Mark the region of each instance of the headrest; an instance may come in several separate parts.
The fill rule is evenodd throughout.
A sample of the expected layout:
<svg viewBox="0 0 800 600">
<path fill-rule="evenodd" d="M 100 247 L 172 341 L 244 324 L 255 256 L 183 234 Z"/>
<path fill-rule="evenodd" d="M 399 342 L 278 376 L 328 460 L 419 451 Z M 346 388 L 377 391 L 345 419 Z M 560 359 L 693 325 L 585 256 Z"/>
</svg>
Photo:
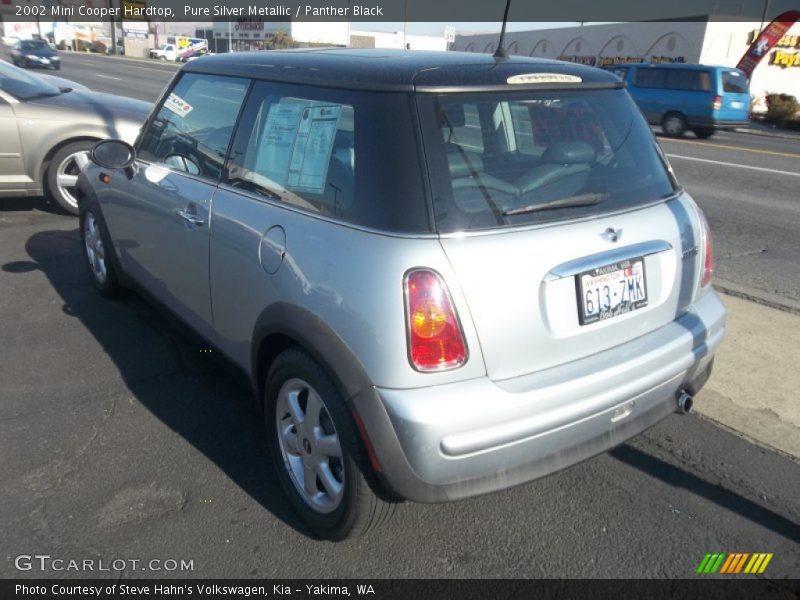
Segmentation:
<svg viewBox="0 0 800 600">
<path fill-rule="evenodd" d="M 473 172 L 478 173 L 483 173 L 483 162 L 481 158 L 478 154 L 467 152 L 463 153 L 457 150 L 447 154 L 449 166 L 450 178 L 453 179 L 471 176 Z"/>
<path fill-rule="evenodd" d="M 446 128 L 448 127 L 457 128 L 465 126 L 466 122 L 466 117 L 463 104 L 451 104 L 443 106 L 440 105 L 439 112 L 439 122 L 440 128 Z"/>
<path fill-rule="evenodd" d="M 547 147 L 541 158 L 543 162 L 550 162 L 562 164 L 591 163 L 595 158 L 596 154 L 591 145 L 585 142 L 575 141 L 563 141 L 556 142 Z"/>
</svg>

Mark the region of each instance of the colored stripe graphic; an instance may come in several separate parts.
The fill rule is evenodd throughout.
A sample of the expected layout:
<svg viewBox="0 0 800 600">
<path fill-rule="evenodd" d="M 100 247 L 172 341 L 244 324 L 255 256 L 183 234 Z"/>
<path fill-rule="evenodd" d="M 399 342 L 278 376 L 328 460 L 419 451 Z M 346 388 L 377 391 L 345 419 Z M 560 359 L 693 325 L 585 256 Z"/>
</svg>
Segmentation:
<svg viewBox="0 0 800 600">
<path fill-rule="evenodd" d="M 721 568 L 720 572 L 722 573 L 726 573 L 735 559 L 737 555 L 735 554 L 729 554 L 727 560 L 726 560 Z"/>
<path fill-rule="evenodd" d="M 773 557 L 773 553 L 706 553 L 696 570 L 696 574 L 738 574 L 742 573 L 747 574 L 762 574 Z"/>
<path fill-rule="evenodd" d="M 773 556 L 773 553 L 767 553 L 758 571 L 759 574 L 764 573 L 765 570 L 767 566 L 771 560 Z"/>
<path fill-rule="evenodd" d="M 709 561 L 712 555 L 710 553 L 706 553 L 703 559 L 695 572 L 699 574 L 704 572 L 705 568 Z"/>
<path fill-rule="evenodd" d="M 725 559 L 726 555 L 725 553 L 719 553 L 718 557 L 711 567 L 707 572 L 713 573 L 717 572 L 722 564 L 724 559 Z"/>
<path fill-rule="evenodd" d="M 734 571 L 732 567 L 731 572 L 739 573 L 743 567 L 746 560 L 749 557 L 749 553 L 744 553 L 739 561 L 736 566 L 735 571 Z"/>
</svg>

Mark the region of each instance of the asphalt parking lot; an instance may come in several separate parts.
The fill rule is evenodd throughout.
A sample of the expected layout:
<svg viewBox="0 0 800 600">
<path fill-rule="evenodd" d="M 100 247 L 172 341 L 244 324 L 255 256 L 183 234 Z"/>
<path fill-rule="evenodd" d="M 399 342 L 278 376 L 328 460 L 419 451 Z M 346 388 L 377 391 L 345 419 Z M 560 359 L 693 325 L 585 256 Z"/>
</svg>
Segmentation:
<svg viewBox="0 0 800 600">
<path fill-rule="evenodd" d="M 67 574 L 132 577 L 548 577 L 692 577 L 706 552 L 774 552 L 767 575 L 779 579 L 800 574 L 800 467 L 795 459 L 756 444 L 701 417 L 676 415 L 616 450 L 544 479 L 507 491 L 447 505 L 403 504 L 389 525 L 361 540 L 336 545 L 311 539 L 284 499 L 267 454 L 263 428 L 247 388 L 171 318 L 134 295 L 112 302 L 96 294 L 83 267 L 76 219 L 59 214 L 43 199 L 0 199 L 0 497 L 0 577 L 66 575 L 53 570 L 20 572 L 14 565 L 17 555 L 41 553 L 66 559 L 127 560 L 121 572 Z M 800 209 L 796 192 L 800 142 L 727 134 L 706 144 L 662 141 L 682 182 L 708 213 L 716 235 L 719 277 L 747 295 L 788 309 L 800 299 Z M 74 61 L 92 61 L 94 77 L 107 71 L 127 82 L 131 72 L 125 62 L 79 56 Z M 141 570 L 141 562 L 152 560 L 192 561 L 191 571 Z M 75 78 L 83 68 L 66 58 L 62 76 Z M 130 68 L 161 69 L 169 79 L 169 67 L 135 63 Z"/>
</svg>

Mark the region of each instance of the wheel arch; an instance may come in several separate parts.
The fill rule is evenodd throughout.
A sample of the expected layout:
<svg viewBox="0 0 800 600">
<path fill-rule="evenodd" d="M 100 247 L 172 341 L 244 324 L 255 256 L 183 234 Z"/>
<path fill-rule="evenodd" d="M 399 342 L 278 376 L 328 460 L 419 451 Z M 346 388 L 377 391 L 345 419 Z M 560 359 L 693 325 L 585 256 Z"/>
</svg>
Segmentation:
<svg viewBox="0 0 800 600">
<path fill-rule="evenodd" d="M 372 383 L 354 354 L 341 338 L 319 317 L 306 309 L 284 302 L 278 302 L 267 307 L 258 318 L 254 328 L 251 346 L 251 384 L 257 395 L 259 403 L 263 395 L 265 379 L 271 364 L 281 352 L 291 347 L 296 347 L 302 349 L 321 365 L 331 378 L 348 404 L 353 397 L 372 387 Z"/>
<path fill-rule="evenodd" d="M 56 153 L 67 145 L 72 143 L 85 141 L 88 142 L 97 142 L 104 138 L 100 136 L 84 135 L 78 135 L 80 136 L 68 137 L 61 140 L 51 147 L 43 156 L 38 168 L 39 181 L 42 181 L 43 187 L 46 186 L 45 179 L 46 174 L 51 162 Z"/>
</svg>

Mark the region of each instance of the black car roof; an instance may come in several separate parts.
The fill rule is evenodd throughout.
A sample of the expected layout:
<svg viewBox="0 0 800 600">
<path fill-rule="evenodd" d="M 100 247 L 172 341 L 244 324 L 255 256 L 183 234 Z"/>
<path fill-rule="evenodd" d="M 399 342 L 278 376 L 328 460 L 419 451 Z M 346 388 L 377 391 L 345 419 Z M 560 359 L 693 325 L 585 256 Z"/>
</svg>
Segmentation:
<svg viewBox="0 0 800 600">
<path fill-rule="evenodd" d="M 618 77 L 603 70 L 567 62 L 513 56 L 507 59 L 498 60 L 487 54 L 455 52 L 438 52 L 367 49 L 318 48 L 308 49 L 233 53 L 202 57 L 183 66 L 183 71 L 213 74 L 236 75 L 269 80 L 351 89 L 363 89 L 379 91 L 478 91 L 498 89 L 537 89 L 557 87 L 621 87 Z M 535 83 L 509 85 L 506 80 L 513 75 L 540 74 L 568 75 L 580 78 L 580 83 L 560 83 L 557 77 Z"/>
</svg>

